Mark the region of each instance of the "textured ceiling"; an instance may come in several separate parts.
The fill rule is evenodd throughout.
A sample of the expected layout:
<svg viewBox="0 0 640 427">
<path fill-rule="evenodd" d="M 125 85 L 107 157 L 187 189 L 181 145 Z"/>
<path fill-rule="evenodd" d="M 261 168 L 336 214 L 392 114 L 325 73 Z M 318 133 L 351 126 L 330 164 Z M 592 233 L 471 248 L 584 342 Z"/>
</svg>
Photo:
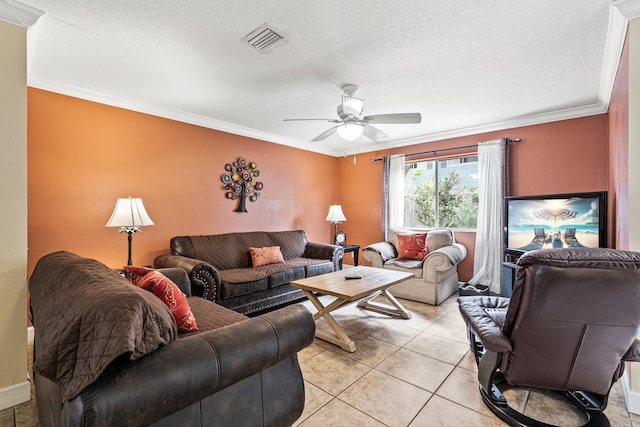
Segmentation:
<svg viewBox="0 0 640 427">
<path fill-rule="evenodd" d="M 338 156 L 353 151 L 354 144 L 335 135 L 322 142 L 309 141 L 334 125 L 327 122 L 283 122 L 285 118 L 337 118 L 336 107 L 340 102 L 343 84 L 351 83 L 361 86 L 356 96 L 365 99 L 365 114 L 421 112 L 422 124 L 378 125 L 389 137 L 375 144 L 363 137 L 356 141 L 358 152 L 375 150 L 512 127 L 606 112 L 624 35 L 624 19 L 608 0 L 465 1 L 314 0 L 136 0 L 20 0 L 46 13 L 28 32 L 28 85 L 40 88 L 274 142 Z M 288 41 L 266 54 L 258 53 L 240 40 L 264 22 L 287 35 Z"/>
</svg>

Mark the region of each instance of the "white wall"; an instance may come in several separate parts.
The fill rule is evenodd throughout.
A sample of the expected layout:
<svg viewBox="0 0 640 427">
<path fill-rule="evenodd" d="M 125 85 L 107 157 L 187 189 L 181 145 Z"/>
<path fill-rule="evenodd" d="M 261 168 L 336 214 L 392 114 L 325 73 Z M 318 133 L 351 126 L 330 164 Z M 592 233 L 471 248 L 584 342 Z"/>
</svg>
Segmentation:
<svg viewBox="0 0 640 427">
<path fill-rule="evenodd" d="M 0 234 L 2 238 L 0 249 L 0 410 L 28 400 L 30 396 L 30 387 L 27 371 L 27 284 L 26 280 L 27 268 L 27 156 L 26 122 L 27 118 L 26 101 L 26 29 L 0 20 L 0 61 L 2 65 L 2 72 L 0 76 L 0 119 Z"/>
<path fill-rule="evenodd" d="M 629 133 L 628 150 L 629 160 L 628 181 L 628 204 L 629 210 L 628 215 L 629 221 L 628 232 L 629 250 L 640 251 L 640 170 L 635 163 L 640 157 L 640 108 L 640 17 L 629 21 L 628 33 L 629 47 L 629 106 L 628 119 Z M 628 372 L 630 379 L 630 390 L 627 394 L 628 407 L 631 412 L 640 414 L 640 363 L 628 363 Z"/>
</svg>

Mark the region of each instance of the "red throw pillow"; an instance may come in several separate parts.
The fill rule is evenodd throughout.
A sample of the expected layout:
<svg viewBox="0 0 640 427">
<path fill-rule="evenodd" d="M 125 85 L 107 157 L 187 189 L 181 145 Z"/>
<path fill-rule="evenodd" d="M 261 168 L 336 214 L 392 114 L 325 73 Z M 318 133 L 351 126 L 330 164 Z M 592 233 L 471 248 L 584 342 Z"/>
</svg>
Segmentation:
<svg viewBox="0 0 640 427">
<path fill-rule="evenodd" d="M 398 234 L 398 259 L 423 260 L 426 256 L 428 252 L 426 245 L 426 233 L 415 233 L 411 234 Z"/>
<path fill-rule="evenodd" d="M 186 332 L 199 330 L 196 322 L 185 295 L 175 283 L 158 271 L 146 269 L 150 271 L 140 277 L 139 272 L 143 272 L 144 267 L 127 267 L 125 270 L 125 277 L 128 272 L 131 276 L 135 276 L 132 281 L 135 285 L 152 293 L 167 305 L 176 321 L 177 327 L 180 332 Z"/>
<path fill-rule="evenodd" d="M 273 246 L 271 247 L 249 248 L 253 267 L 277 263 L 284 263 L 284 259 L 279 246 Z"/>
<path fill-rule="evenodd" d="M 137 285 L 140 280 L 146 275 L 155 270 L 147 267 L 137 266 L 124 266 L 123 269 L 124 275 L 128 280 Z"/>
</svg>

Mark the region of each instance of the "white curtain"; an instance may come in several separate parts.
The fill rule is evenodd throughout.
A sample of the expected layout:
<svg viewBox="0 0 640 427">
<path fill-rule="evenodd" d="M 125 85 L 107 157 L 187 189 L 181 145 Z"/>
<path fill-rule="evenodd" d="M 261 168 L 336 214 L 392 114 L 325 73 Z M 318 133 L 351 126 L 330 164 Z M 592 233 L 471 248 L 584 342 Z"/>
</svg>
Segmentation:
<svg viewBox="0 0 640 427">
<path fill-rule="evenodd" d="M 474 276 L 468 283 L 490 286 L 490 292 L 501 293 L 501 264 L 503 253 L 503 218 L 504 176 L 506 140 L 499 140 L 483 142 L 478 145 L 479 196 L 478 217 L 474 262 Z"/>
<path fill-rule="evenodd" d="M 405 156 L 401 154 L 399 155 L 392 155 L 390 158 L 389 189 L 389 227 L 402 227 L 404 223 L 404 193 L 405 171 Z"/>
</svg>

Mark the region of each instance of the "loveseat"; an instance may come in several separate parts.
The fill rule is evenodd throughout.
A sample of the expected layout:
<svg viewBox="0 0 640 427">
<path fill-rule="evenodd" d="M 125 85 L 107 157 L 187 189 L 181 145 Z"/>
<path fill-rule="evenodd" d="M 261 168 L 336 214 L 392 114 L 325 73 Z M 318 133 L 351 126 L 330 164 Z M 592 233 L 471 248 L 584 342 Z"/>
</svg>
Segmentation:
<svg viewBox="0 0 640 427">
<path fill-rule="evenodd" d="M 422 302 L 434 305 L 438 305 L 458 290 L 459 285 L 458 280 L 457 265 L 467 256 L 467 250 L 463 245 L 456 242 L 454 232 L 450 229 L 436 229 L 426 232 L 426 244 L 424 243 L 425 233 L 418 233 L 411 230 L 400 228 L 390 228 L 387 241 L 366 246 L 363 250 L 364 257 L 371 262 L 373 267 L 390 269 L 414 273 L 414 277 L 390 288 L 390 292 L 396 297 Z M 399 243 L 399 235 L 401 239 L 412 238 L 416 244 L 426 249 L 420 256 L 411 256 L 407 258 L 402 258 L 402 250 Z"/>
<path fill-rule="evenodd" d="M 217 235 L 185 236 L 173 237 L 170 241 L 170 254 L 164 254 L 157 257 L 154 262 L 155 268 L 181 267 L 189 274 L 194 295 L 200 296 L 243 314 L 251 314 L 305 297 L 302 291 L 291 286 L 292 281 L 339 270 L 344 251 L 342 246 L 309 242 L 303 230 L 270 232 L 263 231 L 230 233 Z M 278 247 L 282 257 L 279 262 L 256 266 L 252 260 L 250 248 L 273 248 Z"/>
<path fill-rule="evenodd" d="M 66 252 L 57 252 L 45 256 L 39 260 L 29 281 L 31 314 L 35 332 L 33 371 L 40 426 L 272 426 L 290 425 L 301 415 L 304 405 L 304 385 L 296 354 L 314 340 L 315 324 L 310 313 L 302 306 L 292 305 L 252 319 L 202 298 L 190 296 L 190 282 L 183 269 L 163 269 L 160 282 L 164 284 L 168 276 L 184 292 L 193 321 L 187 326 L 198 331 L 178 332 L 175 314 L 155 294 L 133 284 L 116 271 L 96 261 Z"/>
</svg>

